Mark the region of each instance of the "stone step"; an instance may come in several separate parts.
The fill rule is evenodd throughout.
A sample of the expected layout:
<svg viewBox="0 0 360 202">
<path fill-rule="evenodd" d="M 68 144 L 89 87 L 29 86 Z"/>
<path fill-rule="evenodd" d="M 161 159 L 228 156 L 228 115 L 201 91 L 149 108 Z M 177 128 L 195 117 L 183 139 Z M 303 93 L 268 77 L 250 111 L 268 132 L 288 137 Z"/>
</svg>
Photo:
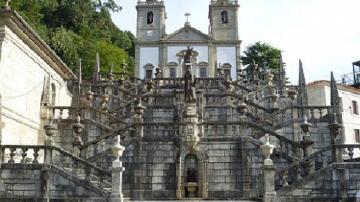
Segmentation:
<svg viewBox="0 0 360 202">
<path fill-rule="evenodd" d="M 222 201 L 241 202 L 257 202 L 259 201 L 251 200 L 208 200 L 196 199 L 192 199 L 176 200 L 136 200 L 124 199 L 124 201 L 139 202 L 203 202 L 210 201 L 208 202 Z"/>
</svg>

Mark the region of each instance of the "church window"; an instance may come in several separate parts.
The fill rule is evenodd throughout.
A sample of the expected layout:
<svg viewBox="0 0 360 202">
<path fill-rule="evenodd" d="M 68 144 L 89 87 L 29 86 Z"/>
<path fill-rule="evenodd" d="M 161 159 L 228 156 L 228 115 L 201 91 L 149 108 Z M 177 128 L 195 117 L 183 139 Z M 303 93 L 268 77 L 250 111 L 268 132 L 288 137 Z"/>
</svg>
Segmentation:
<svg viewBox="0 0 360 202">
<path fill-rule="evenodd" d="M 352 110 L 354 115 L 359 115 L 358 105 L 357 101 L 352 101 Z"/>
<path fill-rule="evenodd" d="M 54 83 L 52 83 L 51 86 L 51 106 L 55 106 L 56 102 L 56 87 Z"/>
<path fill-rule="evenodd" d="M 153 22 L 154 15 L 152 11 L 149 11 L 147 14 L 147 24 L 152 24 Z"/>
<path fill-rule="evenodd" d="M 200 70 L 199 75 L 201 78 L 206 78 L 207 76 L 207 68 L 205 67 L 200 67 L 200 68 L 199 72 Z"/>
<path fill-rule="evenodd" d="M 152 75 L 153 71 L 149 69 L 147 70 L 146 71 L 146 77 L 145 75 L 146 80 L 151 80 L 152 79 Z"/>
<path fill-rule="evenodd" d="M 146 64 L 145 67 L 145 79 L 147 80 L 151 80 L 153 76 L 153 72 L 154 66 L 151 64 Z"/>
<path fill-rule="evenodd" d="M 360 143 L 360 130 L 359 129 L 355 129 L 354 131 L 355 137 L 356 142 L 359 143 Z"/>
<path fill-rule="evenodd" d="M 228 23 L 228 12 L 226 11 L 222 11 L 221 14 L 221 19 L 222 23 Z"/>
<path fill-rule="evenodd" d="M 176 78 L 176 68 L 170 68 L 170 76 L 169 74 L 170 78 Z"/>
</svg>

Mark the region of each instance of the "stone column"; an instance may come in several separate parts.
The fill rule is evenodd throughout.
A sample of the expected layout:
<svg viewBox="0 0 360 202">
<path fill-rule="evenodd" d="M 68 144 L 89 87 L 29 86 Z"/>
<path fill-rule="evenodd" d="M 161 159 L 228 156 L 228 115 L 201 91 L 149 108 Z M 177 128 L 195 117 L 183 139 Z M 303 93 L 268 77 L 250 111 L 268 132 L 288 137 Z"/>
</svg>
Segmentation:
<svg viewBox="0 0 360 202">
<path fill-rule="evenodd" d="M 122 191 L 122 174 L 125 170 L 120 159 L 122 156 L 125 149 L 125 147 L 121 145 L 120 144 L 120 136 L 117 136 L 117 142 L 112 148 L 113 154 L 115 157 L 115 159 L 112 164 L 112 188 L 110 200 L 112 202 L 122 202 L 124 201 Z"/>
<path fill-rule="evenodd" d="M 274 146 L 275 145 L 270 144 L 270 139 L 268 134 L 265 135 L 266 140 L 265 144 L 261 146 L 261 151 L 262 149 L 263 154 L 266 158 L 264 162 L 263 168 L 264 182 L 264 194 L 263 201 L 266 202 L 271 202 L 275 201 L 276 197 L 275 184 L 275 168 L 274 168 L 272 159 L 270 157 L 273 152 Z"/>
<path fill-rule="evenodd" d="M 176 172 L 177 176 L 177 182 L 176 197 L 177 199 L 181 199 L 182 197 L 182 181 L 181 183 L 182 179 L 182 160 L 180 149 L 179 150 L 179 156 L 177 160 L 177 168 Z"/>
<path fill-rule="evenodd" d="M 52 151 L 53 141 L 52 136 L 54 136 L 56 132 L 57 128 L 57 127 L 50 122 L 49 124 L 44 125 L 45 135 L 46 133 L 47 138 L 45 141 L 45 145 L 46 147 L 44 151 L 44 164 L 49 166 L 52 162 Z M 44 201 L 49 202 L 50 200 L 50 191 L 51 183 L 48 169 L 46 168 L 42 171 L 41 182 L 41 189 L 40 191 L 44 200 Z"/>
</svg>

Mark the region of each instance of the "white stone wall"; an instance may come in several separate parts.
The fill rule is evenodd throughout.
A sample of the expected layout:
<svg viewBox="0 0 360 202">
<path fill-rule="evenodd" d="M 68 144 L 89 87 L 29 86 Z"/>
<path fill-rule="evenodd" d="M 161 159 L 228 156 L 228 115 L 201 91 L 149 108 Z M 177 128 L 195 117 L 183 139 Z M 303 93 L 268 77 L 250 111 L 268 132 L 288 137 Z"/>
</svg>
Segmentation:
<svg viewBox="0 0 360 202">
<path fill-rule="evenodd" d="M 56 85 L 56 105 L 66 106 L 70 106 L 72 96 L 67 90 L 66 85 L 62 78 L 46 63 L 7 27 L 2 27 L 1 31 L 5 33 L 1 46 L 0 71 L 0 92 L 2 96 L 2 117 L 5 124 L 2 133 L 2 144 L 38 144 L 43 138 L 43 131 L 40 125 L 40 107 L 44 86 L 45 78 L 50 76 L 52 84 Z"/>
<path fill-rule="evenodd" d="M 183 50 L 187 50 L 187 46 L 170 46 L 166 49 L 168 50 L 167 55 L 167 63 L 175 62 L 173 63 L 179 63 L 178 59 L 176 55 L 178 53 Z M 209 63 L 209 47 L 207 46 L 189 46 L 192 47 L 194 51 L 198 52 L 199 54 L 197 58 L 197 63 L 206 62 L 204 63 Z M 177 68 L 177 77 L 182 77 L 183 73 L 181 64 L 177 64 L 179 65 Z M 194 73 L 196 77 L 199 77 L 199 71 L 196 69 L 194 69 Z M 165 70 L 165 76 L 168 77 L 169 75 L 169 71 Z M 209 68 L 208 71 L 209 73 Z"/>
<path fill-rule="evenodd" d="M 159 48 L 157 47 L 142 47 L 140 48 L 139 67 L 139 75 L 137 75 L 139 78 L 144 79 L 145 75 L 145 68 L 144 68 L 146 64 L 151 64 L 155 67 L 154 68 L 158 67 L 159 63 Z M 155 72 L 154 70 L 153 72 Z"/>
<path fill-rule="evenodd" d="M 234 46 L 225 46 L 223 47 L 218 47 L 216 48 L 217 52 L 217 64 L 221 63 L 221 65 L 228 63 L 232 66 L 231 72 L 231 76 L 235 81 L 236 79 L 236 47 Z"/>
<path fill-rule="evenodd" d="M 346 88 L 339 85 L 338 86 L 339 97 L 343 100 L 341 104 L 343 121 L 345 138 L 345 144 L 353 144 L 357 143 L 355 138 L 355 134 L 354 129 L 360 129 L 360 115 L 353 114 L 352 101 L 356 101 L 358 104 L 358 110 L 360 107 L 360 89 L 359 93 L 351 92 L 350 90 L 346 90 Z M 309 105 L 330 105 L 331 101 L 331 96 L 330 98 L 331 90 L 330 86 L 326 85 L 319 85 L 317 86 L 311 86 L 308 90 Z M 356 157 L 360 156 L 360 151 L 355 150 Z"/>
</svg>

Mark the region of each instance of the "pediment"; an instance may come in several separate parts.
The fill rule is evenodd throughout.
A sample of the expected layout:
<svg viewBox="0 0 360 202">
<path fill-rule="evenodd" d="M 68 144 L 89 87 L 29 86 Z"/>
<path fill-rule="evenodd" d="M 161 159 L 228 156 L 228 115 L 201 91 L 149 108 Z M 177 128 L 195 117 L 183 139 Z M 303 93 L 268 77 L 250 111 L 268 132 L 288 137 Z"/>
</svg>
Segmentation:
<svg viewBox="0 0 360 202">
<path fill-rule="evenodd" d="M 203 42 L 212 41 L 213 39 L 213 38 L 207 35 L 196 29 L 189 26 L 186 26 L 182 28 L 169 35 L 163 40 L 168 41 L 175 41 L 173 42 L 180 41 L 205 41 Z"/>
</svg>

